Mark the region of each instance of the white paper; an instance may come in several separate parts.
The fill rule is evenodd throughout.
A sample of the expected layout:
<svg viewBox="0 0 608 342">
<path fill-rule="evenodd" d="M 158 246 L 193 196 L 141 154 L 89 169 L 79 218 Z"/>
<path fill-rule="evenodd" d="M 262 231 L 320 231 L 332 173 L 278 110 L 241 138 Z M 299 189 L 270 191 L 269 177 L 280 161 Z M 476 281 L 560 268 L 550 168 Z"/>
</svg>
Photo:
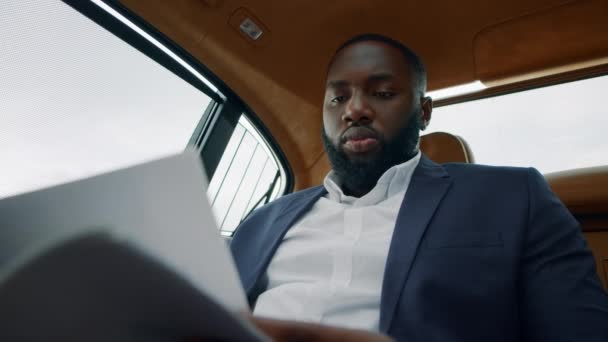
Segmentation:
<svg viewBox="0 0 608 342">
<path fill-rule="evenodd" d="M 185 279 L 193 286 L 232 312 L 244 312 L 249 310 L 231 255 L 216 226 L 206 195 L 206 182 L 201 162 L 194 150 L 182 154 L 68 184 L 5 199 L 0 201 L 0 284 L 22 265 L 54 246 L 89 231 L 103 231 L 150 256 Z"/>
</svg>

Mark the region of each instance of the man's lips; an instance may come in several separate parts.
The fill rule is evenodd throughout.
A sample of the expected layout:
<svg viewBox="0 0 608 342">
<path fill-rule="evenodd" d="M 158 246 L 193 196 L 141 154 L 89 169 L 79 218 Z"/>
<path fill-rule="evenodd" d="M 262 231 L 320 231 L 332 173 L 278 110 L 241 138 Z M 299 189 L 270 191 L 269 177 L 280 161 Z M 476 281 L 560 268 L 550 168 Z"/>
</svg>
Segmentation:
<svg viewBox="0 0 608 342">
<path fill-rule="evenodd" d="M 353 152 L 364 153 L 372 150 L 376 148 L 379 144 L 377 139 L 371 138 L 364 138 L 366 139 L 348 140 L 344 143 L 345 148 Z"/>
<path fill-rule="evenodd" d="M 372 129 L 365 127 L 350 127 L 342 136 L 342 141 L 345 148 L 350 151 L 357 153 L 364 153 L 372 150 L 376 148 L 379 144 L 379 140 L 376 133 Z"/>
</svg>

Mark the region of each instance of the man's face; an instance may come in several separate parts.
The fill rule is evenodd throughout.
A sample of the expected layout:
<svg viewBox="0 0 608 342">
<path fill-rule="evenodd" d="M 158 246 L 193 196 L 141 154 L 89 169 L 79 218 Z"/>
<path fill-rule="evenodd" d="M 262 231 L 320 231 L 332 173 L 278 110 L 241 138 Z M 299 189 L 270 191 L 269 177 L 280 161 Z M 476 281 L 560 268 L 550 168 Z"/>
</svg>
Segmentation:
<svg viewBox="0 0 608 342">
<path fill-rule="evenodd" d="M 323 140 L 334 170 L 345 181 L 354 180 L 353 187 L 368 187 L 374 185 L 382 173 L 392 166 L 404 162 L 414 156 L 417 151 L 419 129 L 426 124 L 430 111 L 426 115 L 420 92 L 413 88 L 410 68 L 399 50 L 382 42 L 362 41 L 346 47 L 337 54 L 328 72 L 323 111 Z"/>
<path fill-rule="evenodd" d="M 323 120 L 325 132 L 333 144 L 344 152 L 352 161 L 372 161 L 383 148 L 380 138 L 391 141 L 408 122 L 411 116 L 417 114 L 416 94 L 412 88 L 411 76 L 409 68 L 399 50 L 384 43 L 372 41 L 364 41 L 348 46 L 338 53 L 328 71 L 324 103 Z"/>
</svg>

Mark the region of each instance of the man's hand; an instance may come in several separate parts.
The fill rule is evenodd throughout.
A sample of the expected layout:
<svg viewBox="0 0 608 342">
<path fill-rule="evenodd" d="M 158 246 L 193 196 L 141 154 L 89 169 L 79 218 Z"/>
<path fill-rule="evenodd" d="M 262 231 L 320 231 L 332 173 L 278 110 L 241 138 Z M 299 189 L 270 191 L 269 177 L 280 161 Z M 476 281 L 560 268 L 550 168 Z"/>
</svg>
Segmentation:
<svg viewBox="0 0 608 342">
<path fill-rule="evenodd" d="M 333 327 L 323 325 L 290 321 L 286 321 L 255 317 L 250 318 L 259 329 L 275 341 L 338 341 L 342 340 L 351 341 L 359 341 L 382 342 L 393 341 L 389 337 L 379 334 L 366 331 Z"/>
</svg>

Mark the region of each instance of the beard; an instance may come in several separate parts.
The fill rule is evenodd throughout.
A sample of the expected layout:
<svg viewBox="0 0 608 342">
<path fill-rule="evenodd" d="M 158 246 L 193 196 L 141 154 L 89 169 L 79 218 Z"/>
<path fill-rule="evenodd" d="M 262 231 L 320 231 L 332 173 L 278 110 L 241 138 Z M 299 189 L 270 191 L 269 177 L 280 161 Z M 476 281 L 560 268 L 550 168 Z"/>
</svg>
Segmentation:
<svg viewBox="0 0 608 342">
<path fill-rule="evenodd" d="M 414 112 L 408 122 L 397 134 L 393 139 L 388 140 L 382 135 L 376 132 L 378 140 L 380 144 L 380 150 L 371 160 L 363 161 L 354 161 L 350 159 L 345 152 L 341 144 L 336 146 L 327 135 L 323 126 L 322 130 L 322 140 L 327 154 L 334 171 L 342 183 L 341 187 L 344 193 L 348 195 L 353 194 L 365 194 L 371 190 L 377 183 L 379 179 L 389 168 L 407 161 L 416 155 L 418 151 L 418 146 L 422 122 L 420 113 Z M 359 124 L 355 124 L 352 126 L 364 126 Z M 368 125 L 367 128 L 372 129 Z"/>
</svg>

